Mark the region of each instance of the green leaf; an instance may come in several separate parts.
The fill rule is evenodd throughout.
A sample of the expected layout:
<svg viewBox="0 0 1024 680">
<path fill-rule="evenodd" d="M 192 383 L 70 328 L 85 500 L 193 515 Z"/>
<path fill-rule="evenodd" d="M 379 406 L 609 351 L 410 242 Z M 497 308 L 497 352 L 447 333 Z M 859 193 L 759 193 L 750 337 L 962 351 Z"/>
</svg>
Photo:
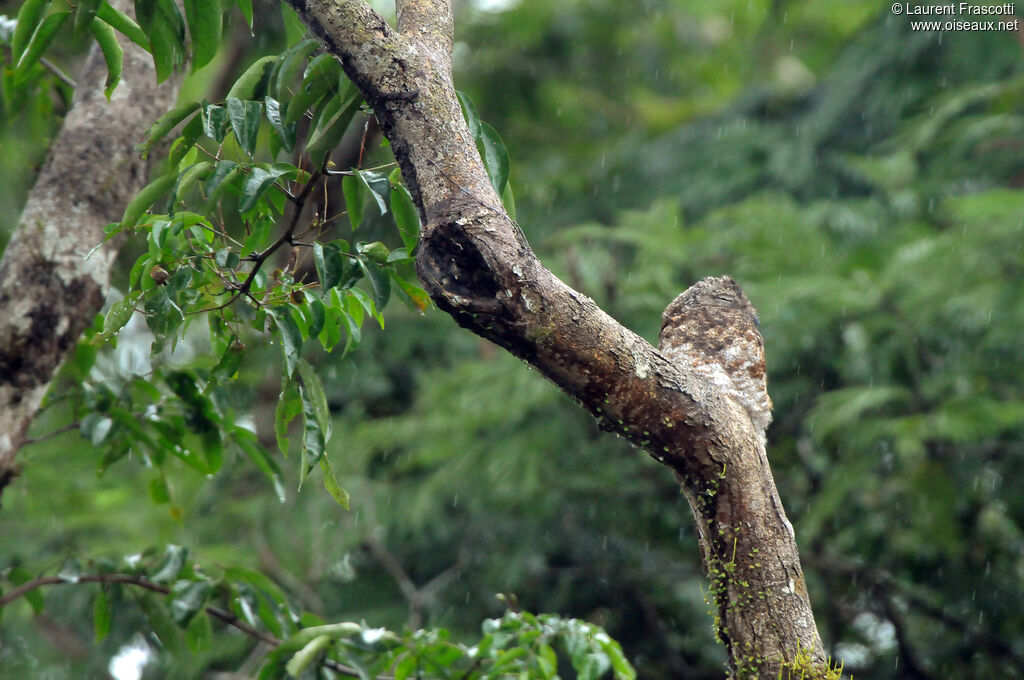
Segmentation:
<svg viewBox="0 0 1024 680">
<path fill-rule="evenodd" d="M 293 419 L 302 412 L 302 402 L 293 383 L 289 382 L 280 394 L 275 411 L 275 434 L 279 448 L 286 457 L 289 452 L 289 442 L 287 436 L 288 426 Z"/>
<path fill-rule="evenodd" d="M 277 462 L 264 448 L 257 439 L 255 434 L 241 427 L 235 427 L 232 433 L 232 439 L 242 451 L 271 481 L 278 497 L 281 502 L 285 502 L 285 496 L 281 478 L 281 471 Z"/>
<path fill-rule="evenodd" d="M 325 313 L 325 319 L 323 327 L 318 337 L 322 345 L 326 350 L 331 351 L 337 344 L 340 340 L 341 336 L 340 319 L 340 310 L 329 307 L 325 305 L 324 309 Z"/>
<path fill-rule="evenodd" d="M 635 680 L 636 676 L 636 672 L 624 654 L 619 643 L 606 636 L 605 639 L 599 640 L 602 649 L 607 656 L 613 670 L 616 680 Z"/>
<path fill-rule="evenodd" d="M 242 350 L 237 346 L 238 340 L 234 337 L 222 354 L 218 362 L 211 372 L 211 380 L 221 383 L 229 381 L 235 376 L 240 365 L 243 354 Z"/>
<path fill-rule="evenodd" d="M 344 310 L 340 313 L 345 320 L 347 325 L 348 335 L 344 351 L 346 354 L 357 347 L 361 341 L 361 321 L 357 320 L 353 314 L 349 310 Z"/>
<path fill-rule="evenodd" d="M 191 654 L 195 655 L 212 648 L 213 632 L 209 616 L 205 610 L 200 610 L 191 620 L 186 629 L 186 645 Z"/>
<path fill-rule="evenodd" d="M 109 634 L 112 618 L 112 607 L 106 592 L 105 586 L 101 586 L 94 599 L 92 611 L 95 638 L 96 642 L 100 642 Z"/>
<path fill-rule="evenodd" d="M 557 672 L 557 657 L 552 646 L 545 644 L 539 645 L 536 661 L 540 669 L 543 678 L 554 678 Z"/>
<path fill-rule="evenodd" d="M 192 71 L 194 72 L 211 61 L 220 46 L 222 23 L 222 14 L 220 2 L 216 0 L 184 0 L 184 6 L 192 47 Z"/>
<path fill-rule="evenodd" d="M 358 259 L 359 264 L 371 284 L 374 302 L 378 310 L 382 310 L 387 303 L 390 295 L 390 280 L 387 273 L 376 263 L 364 256 L 360 256 Z"/>
<path fill-rule="evenodd" d="M 356 170 L 356 174 L 365 185 L 376 202 L 381 215 L 386 214 L 388 210 L 388 202 L 391 189 L 391 184 L 388 178 L 382 173 L 365 170 Z"/>
<path fill-rule="evenodd" d="M 430 305 L 430 298 L 424 289 L 406 280 L 393 270 L 389 270 L 389 274 L 393 282 L 398 285 L 398 289 L 411 305 L 421 313 L 425 311 Z"/>
<path fill-rule="evenodd" d="M 166 479 L 162 473 L 149 480 L 149 494 L 152 501 L 157 504 L 166 504 L 170 502 L 171 498 L 170 489 Z"/>
<path fill-rule="evenodd" d="M 303 447 L 300 468 L 299 490 L 312 469 L 324 455 L 325 450 L 326 436 L 318 417 L 308 389 L 300 385 L 299 392 L 303 407 Z"/>
<path fill-rule="evenodd" d="M 96 12 L 100 4 L 100 0 L 79 0 L 75 14 L 74 29 L 77 35 L 78 34 L 90 27 L 96 16 Z"/>
<path fill-rule="evenodd" d="M 24 52 L 34 33 L 38 29 L 40 21 L 49 3 L 49 0 L 25 0 L 20 7 L 11 40 L 12 61 L 17 63 Z"/>
<path fill-rule="evenodd" d="M 502 202 L 509 216 L 513 221 L 517 219 L 516 210 L 516 205 L 511 183 L 507 181 L 504 189 L 501 193 Z"/>
<path fill-rule="evenodd" d="M 293 151 L 296 140 L 297 123 L 285 124 L 282 116 L 281 107 L 281 103 L 269 95 L 265 98 L 266 112 L 267 118 L 279 138 L 284 149 L 289 152 Z M 285 106 L 287 111 L 287 103 Z"/>
<path fill-rule="evenodd" d="M 209 398 L 199 391 L 194 374 L 187 371 L 173 371 L 165 376 L 164 380 L 171 389 L 181 400 L 186 407 L 185 423 L 191 433 L 198 435 L 205 459 L 205 474 L 212 474 L 218 471 L 222 463 L 223 453 L 223 443 L 221 433 L 221 419 Z M 186 437 L 186 444 L 191 444 L 187 448 L 195 451 L 195 446 L 188 441 L 192 437 Z"/>
<path fill-rule="evenodd" d="M 240 256 L 237 252 L 229 248 L 223 248 L 216 251 L 214 255 L 214 260 L 218 267 L 229 269 L 235 269 L 239 267 L 240 263 Z"/>
<path fill-rule="evenodd" d="M 398 181 L 400 177 L 400 172 L 397 168 L 391 175 L 392 190 L 390 196 L 390 205 L 393 218 L 408 252 L 412 253 L 418 241 L 420 225 L 419 215 L 408 189 Z"/>
<path fill-rule="evenodd" d="M 152 580 L 158 583 L 167 583 L 178 578 L 179 574 L 186 564 L 188 559 L 189 553 L 188 548 L 172 544 L 169 544 L 166 549 L 162 560 L 157 569 L 156 573 L 151 576 Z"/>
<path fill-rule="evenodd" d="M 320 379 L 314 368 L 307 361 L 299 359 L 298 368 L 304 390 L 300 393 L 309 403 L 326 438 L 330 438 L 331 424 L 331 418 L 325 393 Z"/>
<path fill-rule="evenodd" d="M 242 12 L 251 31 L 253 25 L 253 11 L 252 0 L 237 0 L 237 5 Z"/>
<path fill-rule="evenodd" d="M 181 627 L 186 627 L 191 620 L 205 605 L 211 591 L 211 584 L 204 580 L 197 581 L 179 580 L 174 584 L 169 595 L 171 599 L 170 609 L 173 620 Z"/>
<path fill-rule="evenodd" d="M 96 12 L 97 18 L 102 20 L 127 37 L 132 41 L 147 51 L 150 50 L 149 38 L 136 22 L 127 15 L 111 6 L 107 0 L 103 0 Z"/>
<path fill-rule="evenodd" d="M 369 259 L 378 264 L 382 265 L 388 262 L 390 253 L 387 247 L 381 241 L 376 241 L 369 243 L 360 243 L 357 250 L 362 254 L 366 255 Z"/>
<path fill-rule="evenodd" d="M 79 433 L 97 447 L 105 441 L 112 428 L 113 422 L 111 418 L 101 413 L 94 412 L 86 415 L 79 424 Z"/>
<path fill-rule="evenodd" d="M 371 315 L 375 313 L 376 308 L 373 302 L 364 291 L 358 288 L 351 288 L 344 291 L 344 302 L 343 309 L 351 318 L 356 328 L 360 329 L 363 323 L 365 315 L 364 310 Z"/>
<path fill-rule="evenodd" d="M 325 95 L 324 92 L 316 92 L 308 91 L 303 88 L 294 97 L 289 100 L 288 105 L 283 121 L 285 125 L 291 125 L 296 124 L 300 118 L 306 116 L 310 107 L 318 104 Z"/>
<path fill-rule="evenodd" d="M 303 87 L 308 90 L 321 89 L 325 92 L 327 88 L 337 87 L 339 80 L 343 75 L 340 63 L 333 55 L 325 53 L 317 56 L 310 62 L 304 72 L 303 79 Z"/>
<path fill-rule="evenodd" d="M 394 680 L 407 680 L 413 677 L 419 668 L 420 664 L 419 657 L 413 653 L 408 653 L 402 656 L 394 668 Z"/>
<path fill-rule="evenodd" d="M 321 294 L 338 285 L 342 280 L 345 270 L 346 258 L 342 253 L 341 245 L 337 242 L 322 244 L 316 241 L 313 246 L 314 254 L 314 263 L 321 285 Z"/>
<path fill-rule="evenodd" d="M 173 0 L 135 0 L 136 16 L 142 29 L 149 37 L 149 43 L 157 75 L 158 82 L 164 81 L 178 64 L 183 63 L 185 56 L 185 22 Z"/>
<path fill-rule="evenodd" d="M 319 47 L 319 41 L 308 39 L 302 41 L 285 51 L 279 59 L 279 66 L 275 80 L 275 92 L 278 99 L 286 99 L 286 94 L 290 96 L 289 87 L 303 69 L 307 60 Z M 288 5 L 282 5 L 284 9 Z"/>
<path fill-rule="evenodd" d="M 281 338 L 286 370 L 286 376 L 290 378 L 293 374 L 300 358 L 302 343 L 301 333 L 296 323 L 289 312 L 288 307 L 278 307 L 267 311 L 276 322 Z"/>
<path fill-rule="evenodd" d="M 270 243 L 270 237 L 271 229 L 277 225 L 270 219 L 258 219 L 252 222 L 251 231 L 246 237 L 240 254 L 244 257 L 261 250 Z M 255 280 L 257 288 L 261 288 L 265 283 L 266 274 L 262 272 L 258 272 Z"/>
<path fill-rule="evenodd" d="M 119 82 L 122 70 L 123 56 L 123 49 L 117 40 L 114 29 L 107 23 L 99 19 L 94 19 L 90 24 L 90 29 L 102 51 L 107 67 L 108 73 L 105 83 L 105 95 L 108 100 Z"/>
<path fill-rule="evenodd" d="M 126 325 L 134 312 L 135 306 L 141 296 L 141 292 L 134 292 L 121 299 L 113 303 L 105 315 L 104 320 L 102 335 L 105 339 L 109 339 Z"/>
<path fill-rule="evenodd" d="M 307 32 L 307 28 L 293 8 L 282 2 L 282 17 L 285 28 L 287 43 L 291 45 L 303 40 Z"/>
<path fill-rule="evenodd" d="M 157 338 L 154 345 L 162 348 L 164 340 L 179 328 L 184 319 L 184 314 L 180 308 L 169 295 L 166 287 L 157 287 L 147 292 L 143 308 L 146 314 L 147 325 Z"/>
<path fill-rule="evenodd" d="M 168 132 L 200 108 L 200 102 L 191 102 L 177 107 L 162 115 L 146 133 L 142 142 L 136 147 L 142 154 L 142 158 L 147 158 L 150 151 L 154 145 L 166 136 Z"/>
<path fill-rule="evenodd" d="M 210 174 L 214 167 L 212 161 L 201 161 L 194 164 L 179 175 L 179 179 L 175 188 L 174 193 L 175 202 L 182 201 L 185 197 L 189 189 L 200 179 L 204 178 Z"/>
<path fill-rule="evenodd" d="M 358 109 L 358 105 L 361 100 L 358 94 L 352 93 L 343 101 L 343 93 L 339 93 L 325 104 L 317 119 L 316 127 L 310 135 L 306 147 L 306 152 L 315 166 L 319 167 L 330 153 L 337 145 Z"/>
<path fill-rule="evenodd" d="M 342 184 L 343 193 L 345 200 L 347 213 L 353 230 L 356 230 L 361 223 L 363 214 L 366 194 L 368 190 L 365 184 L 356 177 L 347 175 L 343 177 Z"/>
<path fill-rule="evenodd" d="M 257 59 L 239 78 L 229 90 L 226 98 L 234 98 L 246 100 L 262 99 L 266 92 L 266 85 L 277 59 L 274 54 Z"/>
<path fill-rule="evenodd" d="M 257 101 L 242 100 L 229 96 L 226 101 L 226 107 L 229 119 L 237 140 L 242 148 L 251 158 L 254 154 L 259 127 L 262 116 L 262 103 Z"/>
<path fill-rule="evenodd" d="M 477 141 L 485 167 L 495 190 L 501 196 L 507 183 L 510 170 L 510 161 L 508 151 L 496 130 L 486 122 L 480 121 L 481 134 Z"/>
<path fill-rule="evenodd" d="M 229 187 L 241 171 L 241 167 L 233 161 L 227 160 L 219 160 L 206 182 L 205 187 L 205 191 L 207 198 L 204 208 L 204 212 L 213 213 L 213 208 L 223 192 Z"/>
<path fill-rule="evenodd" d="M 203 131 L 206 136 L 221 144 L 226 135 L 230 123 L 226 109 L 220 105 L 204 104 L 202 110 Z"/>
<path fill-rule="evenodd" d="M 7 578 L 12 585 L 19 586 L 34 580 L 34 575 L 27 570 L 21 567 L 12 567 L 7 574 Z M 38 588 L 27 592 L 24 596 L 25 600 L 30 604 L 36 614 L 41 613 L 44 609 L 44 601 L 42 591 Z"/>
<path fill-rule="evenodd" d="M 326 322 L 326 308 L 320 299 L 314 297 L 309 302 L 307 308 L 309 317 L 309 325 L 308 330 L 310 338 L 319 336 Z"/>
<path fill-rule="evenodd" d="M 26 77 L 31 67 L 36 64 L 51 43 L 60 27 L 70 14 L 70 10 L 51 14 L 46 17 L 34 32 L 25 50 L 18 59 L 15 74 L 16 81 L 20 82 Z"/>
<path fill-rule="evenodd" d="M 324 634 L 315 638 L 308 643 L 287 662 L 285 667 L 288 673 L 292 676 L 298 678 L 306 668 L 310 666 L 317 658 L 322 653 L 330 647 L 332 639 Z"/>
<path fill-rule="evenodd" d="M 322 105 L 324 106 L 342 92 L 353 93 L 354 89 L 349 81 L 344 81 L 340 66 L 335 58 L 323 53 L 310 61 L 304 72 L 302 84 L 299 90 L 291 100 L 284 121 L 287 125 L 293 123 L 306 114 L 309 107 L 314 107 L 317 120 L 323 119 Z"/>
<path fill-rule="evenodd" d="M 476 141 L 480 136 L 480 120 L 475 106 L 468 95 L 460 90 L 456 92 L 470 133 Z"/>
<path fill-rule="evenodd" d="M 268 170 L 260 167 L 253 167 L 252 172 L 243 185 L 238 210 L 245 213 L 254 207 L 262 194 L 282 176 L 288 174 L 288 169 L 279 167 L 272 167 Z"/>
<path fill-rule="evenodd" d="M 171 655 L 180 656 L 184 653 L 185 646 L 182 640 L 181 631 L 168 613 L 164 600 L 149 592 L 135 593 L 136 599 L 140 607 L 146 616 L 149 626 L 161 643 Z"/>
<path fill-rule="evenodd" d="M 347 510 L 349 509 L 350 495 L 345 489 L 341 488 L 337 481 L 335 474 L 329 460 L 329 458 L 325 453 L 320 460 L 321 469 L 325 488 L 338 504 Z"/>
<path fill-rule="evenodd" d="M 184 125 L 181 131 L 180 137 L 172 142 L 171 149 L 168 155 L 168 165 L 171 167 L 177 167 L 184 157 L 194 149 L 195 144 L 198 139 L 204 132 L 204 123 L 203 116 L 195 116 Z"/>
<path fill-rule="evenodd" d="M 159 198 L 173 187 L 177 180 L 177 173 L 173 172 L 154 180 L 140 191 L 132 201 L 127 206 L 121 220 L 123 228 L 130 228 L 135 226 L 143 215 L 155 202 Z"/>
<path fill-rule="evenodd" d="M 474 105 L 468 96 L 462 92 L 457 93 L 470 132 L 476 143 L 486 170 L 497 193 L 501 196 L 507 183 L 510 166 L 508 151 L 495 129 L 481 120 Z"/>
</svg>

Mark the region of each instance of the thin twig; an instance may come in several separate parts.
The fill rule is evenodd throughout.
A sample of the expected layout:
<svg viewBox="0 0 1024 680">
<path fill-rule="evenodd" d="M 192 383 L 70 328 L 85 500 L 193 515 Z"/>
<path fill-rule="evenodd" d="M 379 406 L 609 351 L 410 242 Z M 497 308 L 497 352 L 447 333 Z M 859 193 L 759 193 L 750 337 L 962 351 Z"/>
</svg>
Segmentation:
<svg viewBox="0 0 1024 680">
<path fill-rule="evenodd" d="M 38 62 L 49 70 L 60 79 L 60 80 L 73 89 L 77 89 L 77 84 L 71 77 L 55 64 L 42 56 Z"/>
<path fill-rule="evenodd" d="M 34 437 L 27 437 L 23 440 L 25 445 L 37 443 L 41 442 L 65 432 L 77 429 L 80 425 L 79 421 L 75 421 L 45 434 Z"/>
<path fill-rule="evenodd" d="M 355 176 L 358 172 L 351 170 L 332 170 L 328 169 L 324 173 L 329 176 Z M 386 169 L 390 167 L 397 166 L 397 162 L 391 162 L 368 168 L 362 169 L 363 172 L 369 172 Z"/>
<path fill-rule="evenodd" d="M 258 272 L 264 262 L 283 245 L 293 243 L 293 234 L 298 223 L 304 204 L 313 188 L 323 173 L 318 169 L 312 173 L 309 180 L 295 199 L 295 208 L 288 227 L 275 242 L 259 253 L 246 258 L 253 262 L 253 267 L 244 281 L 227 301 L 219 305 L 194 312 L 199 313 L 218 311 L 229 306 L 245 294 L 259 304 L 258 300 L 249 293 Z"/>
</svg>

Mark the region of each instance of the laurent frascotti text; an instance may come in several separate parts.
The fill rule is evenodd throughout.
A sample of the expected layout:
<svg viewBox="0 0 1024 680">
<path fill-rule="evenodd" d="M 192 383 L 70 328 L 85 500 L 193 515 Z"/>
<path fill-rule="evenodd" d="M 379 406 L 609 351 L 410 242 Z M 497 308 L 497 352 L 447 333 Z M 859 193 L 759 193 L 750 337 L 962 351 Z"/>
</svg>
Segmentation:
<svg viewBox="0 0 1024 680">
<path fill-rule="evenodd" d="M 1015 3 L 1006 3 L 998 5 L 977 5 L 965 2 L 929 5 L 920 5 L 908 3 L 895 3 L 892 7 L 893 14 L 918 15 L 972 16 L 1006 16 L 1015 14 Z"/>
</svg>

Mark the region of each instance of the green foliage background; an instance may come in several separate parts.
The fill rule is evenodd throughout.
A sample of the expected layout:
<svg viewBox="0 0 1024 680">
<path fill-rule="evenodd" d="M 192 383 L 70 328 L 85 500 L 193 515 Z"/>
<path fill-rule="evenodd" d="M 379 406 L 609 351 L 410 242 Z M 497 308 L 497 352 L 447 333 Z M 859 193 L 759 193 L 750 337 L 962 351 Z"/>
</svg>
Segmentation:
<svg viewBox="0 0 1024 680">
<path fill-rule="evenodd" d="M 1011 33 L 916 33 L 882 1 L 521 1 L 501 11 L 462 5 L 458 22 L 457 80 L 510 149 L 519 220 L 547 266 L 652 341 L 666 302 L 700 276 L 730 273 L 760 309 L 776 421 L 769 431 L 769 457 L 799 542 L 819 625 L 829 650 L 855 678 L 1015 678 L 1024 675 L 1024 480 L 1019 471 L 1024 458 L 1024 253 L 1024 99 L 1021 46 Z M 70 555 L 117 557 L 169 542 L 186 545 L 203 561 L 261 568 L 305 608 L 329 620 L 353 620 L 400 629 L 405 624 L 445 627 L 468 639 L 479 634 L 480 620 L 504 610 L 495 593 L 513 593 L 522 608 L 584 618 L 604 626 L 623 646 L 642 678 L 718 678 L 724 658 L 714 641 L 689 510 L 666 471 L 598 429 L 574 404 L 530 370 L 434 311 L 424 317 L 390 307 L 385 332 L 367 333 L 354 356 L 307 355 L 325 382 L 335 432 L 327 451 L 353 508 L 344 513 L 326 493 L 288 478 L 284 504 L 246 460 L 230 460 L 212 480 L 169 465 L 170 505 L 148 500 L 149 469 L 121 464 L 96 477 L 101 453 L 72 432 L 24 451 L 25 474 L 6 491 L 0 521 L 0 567 L 52 568 Z M 91 593 L 65 587 L 48 591 L 46 613 L 33 618 L 27 605 L 7 609 L 0 626 L 0 677 L 101 677 L 109 659 L 142 625 L 141 614 L 119 609 L 104 643 L 92 643 Z M 45 139 L 40 108 L 5 124 L 2 141 L 4 231 L 11 228 Z M 272 418 L 280 382 L 278 352 L 247 353 L 233 397 L 273 447 Z M 185 669 L 160 656 L 147 670 L 147 678 L 238 667 L 250 650 L 244 640 L 230 636 Z M 386 549 L 426 597 L 414 612 L 378 555 Z M 281 32 L 257 5 L 257 51 L 283 47 Z M 55 405 L 34 428 L 43 434 L 67 421 Z M 122 339 L 114 365 L 126 366 L 131 344 Z M 187 87 L 202 90 L 213 76 L 202 73 Z"/>
</svg>

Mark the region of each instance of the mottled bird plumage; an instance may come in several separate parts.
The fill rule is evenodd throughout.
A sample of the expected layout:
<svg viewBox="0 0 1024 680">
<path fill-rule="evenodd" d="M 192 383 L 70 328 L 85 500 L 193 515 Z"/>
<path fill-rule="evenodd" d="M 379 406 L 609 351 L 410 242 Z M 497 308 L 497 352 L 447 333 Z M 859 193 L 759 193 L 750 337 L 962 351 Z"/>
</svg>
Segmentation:
<svg viewBox="0 0 1024 680">
<path fill-rule="evenodd" d="M 724 395 L 732 399 L 744 408 L 757 431 L 762 434 L 771 421 L 772 404 L 767 392 L 763 339 L 758 328 L 757 311 L 737 283 L 729 276 L 704 278 L 675 298 L 664 311 L 662 327 L 659 337 L 659 351 L 682 369 L 692 371 L 707 378 L 719 387 Z"/>
</svg>

